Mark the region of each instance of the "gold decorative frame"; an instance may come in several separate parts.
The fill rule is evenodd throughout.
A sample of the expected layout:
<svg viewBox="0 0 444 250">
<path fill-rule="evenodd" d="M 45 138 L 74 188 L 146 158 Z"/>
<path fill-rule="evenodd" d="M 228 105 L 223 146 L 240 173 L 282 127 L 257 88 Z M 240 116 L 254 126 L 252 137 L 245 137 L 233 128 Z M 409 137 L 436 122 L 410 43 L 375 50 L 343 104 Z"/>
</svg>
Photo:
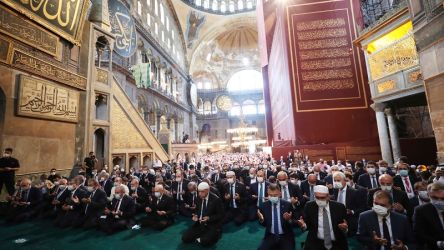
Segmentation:
<svg viewBox="0 0 444 250">
<path fill-rule="evenodd" d="M 392 90 L 396 88 L 396 84 L 395 80 L 388 80 L 377 84 L 377 89 L 379 94 L 382 93 Z"/>
<path fill-rule="evenodd" d="M 78 122 L 80 93 L 78 91 L 68 88 L 60 86 L 52 82 L 25 75 L 20 75 L 19 89 L 17 99 L 18 99 L 17 106 L 17 115 L 31 117 L 77 123 Z M 69 105 L 74 105 L 74 108 L 70 108 Z M 35 96 L 32 99 L 31 96 Z"/>
<path fill-rule="evenodd" d="M 97 67 L 96 68 L 96 81 L 100 82 L 101 83 L 108 84 L 108 71 L 101 69 Z"/>
<path fill-rule="evenodd" d="M 10 63 L 12 66 L 25 71 L 36 74 L 48 79 L 56 81 L 69 86 L 84 90 L 86 90 L 86 86 L 87 82 L 85 77 L 79 75 L 71 72 L 47 62 L 32 56 L 15 48 L 10 59 Z"/>
<path fill-rule="evenodd" d="M 10 63 L 9 62 L 11 59 L 13 48 L 13 44 L 11 40 L 1 35 L 0 36 L 0 48 L 2 48 L 2 43 L 4 43 L 7 45 L 4 47 L 8 48 L 5 50 L 6 52 L 5 58 L 1 58 L 0 56 L 0 62 L 6 63 Z"/>
<path fill-rule="evenodd" d="M 89 5 L 89 0 L 77 0 L 79 1 L 83 1 L 82 5 L 80 8 L 79 20 L 77 20 L 79 24 L 73 36 L 54 25 L 49 22 L 44 18 L 32 12 L 28 9 L 12 0 L 0 0 L 3 3 L 9 6 L 24 15 L 47 28 L 56 34 L 59 35 L 70 42 L 80 47 L 81 38 L 85 19 Z M 28 0 L 31 1 L 33 0 Z"/>
<path fill-rule="evenodd" d="M 35 48 L 55 57 L 59 55 L 59 47 L 58 45 L 59 41 L 59 37 L 49 32 L 35 24 L 27 20 L 20 17 L 12 11 L 0 4 L 0 12 L 4 12 L 9 15 L 7 19 L 11 23 L 15 25 L 19 25 L 21 21 L 21 23 L 28 24 L 30 28 L 34 29 L 34 32 L 40 32 L 40 36 L 43 38 L 44 35 L 47 35 L 45 40 L 52 41 L 55 45 L 53 49 L 49 48 L 44 48 L 43 46 L 48 44 L 48 42 L 43 40 L 39 41 L 35 39 L 31 41 L 29 35 L 27 37 L 22 33 L 13 32 L 13 30 L 7 30 L 8 26 L 3 24 L 0 18 L 0 27 L 1 25 L 0 33 L 2 33 L 20 41 Z"/>
</svg>

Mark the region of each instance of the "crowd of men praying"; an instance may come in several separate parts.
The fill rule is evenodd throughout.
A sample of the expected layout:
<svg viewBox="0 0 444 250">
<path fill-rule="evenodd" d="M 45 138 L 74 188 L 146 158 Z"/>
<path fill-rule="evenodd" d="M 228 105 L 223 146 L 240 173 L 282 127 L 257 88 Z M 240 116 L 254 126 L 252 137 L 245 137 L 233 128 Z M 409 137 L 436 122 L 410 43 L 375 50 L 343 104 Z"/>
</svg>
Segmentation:
<svg viewBox="0 0 444 250">
<path fill-rule="evenodd" d="M 71 227 L 101 230 L 108 234 L 133 228 L 162 230 L 174 224 L 179 215 L 193 221 L 192 225 L 180 236 L 184 243 L 197 244 L 204 246 L 214 245 L 223 236 L 225 224 L 230 223 L 241 226 L 248 221 L 256 221 L 265 228 L 264 238 L 257 245 L 258 249 L 296 249 L 295 235 L 296 229 L 309 232 L 302 248 L 307 250 L 336 249 L 341 250 L 348 249 L 348 237 L 355 237 L 365 249 L 444 249 L 444 166 L 410 165 L 407 157 L 401 157 L 393 166 L 384 161 L 336 161 L 312 160 L 297 151 L 275 160 L 265 153 L 249 154 L 239 153 L 207 154 L 192 158 L 132 168 L 127 171 L 117 165 L 110 169 L 95 169 L 96 161 L 92 152 L 85 160 L 83 169 L 76 176 L 69 178 L 60 175 L 55 169 L 33 181 L 27 178 L 14 178 L 14 173 L 20 166 L 18 160 L 12 157 L 12 149 L 7 149 L 0 161 L 0 191 L 4 183 L 9 194 L 7 198 L 8 204 L 2 213 L 6 224 L 18 223 L 37 218 L 50 218 L 56 227 L 64 228 Z"/>
</svg>

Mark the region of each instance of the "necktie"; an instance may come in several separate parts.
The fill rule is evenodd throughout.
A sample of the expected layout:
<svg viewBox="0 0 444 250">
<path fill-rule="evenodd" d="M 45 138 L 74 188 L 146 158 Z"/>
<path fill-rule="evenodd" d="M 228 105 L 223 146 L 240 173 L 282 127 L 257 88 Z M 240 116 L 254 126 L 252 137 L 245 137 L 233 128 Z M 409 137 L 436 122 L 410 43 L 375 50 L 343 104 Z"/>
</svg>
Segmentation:
<svg viewBox="0 0 444 250">
<path fill-rule="evenodd" d="M 85 216 L 87 213 L 87 211 L 90 203 L 88 203 L 85 208 Z M 91 192 L 90 198 L 92 199 L 93 195 L 94 197 L 95 192 L 95 190 L 92 194 Z"/>
<path fill-rule="evenodd" d="M 345 202 L 343 200 L 343 190 L 338 190 L 338 194 L 339 192 L 338 196 L 338 200 L 337 201 L 345 205 Z"/>
<path fill-rule="evenodd" d="M 326 208 L 323 208 L 323 221 L 324 239 L 324 244 L 325 248 L 330 249 L 332 248 L 332 241 L 330 231 L 329 217 L 327 212 Z"/>
<path fill-rule="evenodd" d="M 404 177 L 405 187 L 407 193 L 411 193 L 412 192 L 410 184 L 409 179 L 408 177 Z"/>
<path fill-rule="evenodd" d="M 277 204 L 273 204 L 273 228 L 274 234 L 278 235 L 279 233 L 278 216 L 279 216 L 277 208 Z"/>
<path fill-rule="evenodd" d="M 176 184 L 178 185 L 177 190 L 177 200 L 181 200 L 181 194 L 180 196 L 181 189 L 181 185 L 182 187 L 181 183 Z"/>
<path fill-rule="evenodd" d="M 230 186 L 230 190 L 231 202 L 230 204 L 232 204 L 229 206 L 234 207 L 235 207 L 234 188 L 232 183 Z"/>
<path fill-rule="evenodd" d="M 391 239 L 388 227 L 386 218 L 383 218 L 383 229 L 384 239 L 388 240 L 387 241 L 387 246 L 386 244 L 385 248 L 387 250 L 391 249 Z"/>
<path fill-rule="evenodd" d="M 206 199 L 203 199 L 202 202 L 202 207 L 200 217 L 201 220 L 206 214 L 207 206 Z"/>
<path fill-rule="evenodd" d="M 310 201 L 313 201 L 314 199 L 314 192 L 313 187 L 314 186 L 310 185 Z"/>
<path fill-rule="evenodd" d="M 263 202 L 263 194 L 262 196 L 263 192 L 263 184 L 261 183 L 259 183 L 259 192 L 258 203 L 258 207 L 260 207 Z"/>
<path fill-rule="evenodd" d="M 288 195 L 286 186 L 283 186 L 284 200 L 288 201 L 286 200 L 288 200 Z"/>
<path fill-rule="evenodd" d="M 376 188 L 376 181 L 375 176 L 372 176 L 372 188 Z"/>
</svg>

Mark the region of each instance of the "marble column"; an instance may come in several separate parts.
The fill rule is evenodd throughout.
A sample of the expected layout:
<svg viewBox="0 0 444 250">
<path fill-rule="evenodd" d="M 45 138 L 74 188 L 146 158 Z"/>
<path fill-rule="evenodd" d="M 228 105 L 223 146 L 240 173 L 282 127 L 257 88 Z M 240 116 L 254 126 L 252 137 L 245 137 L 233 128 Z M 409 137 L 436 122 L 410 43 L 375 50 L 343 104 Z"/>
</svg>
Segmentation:
<svg viewBox="0 0 444 250">
<path fill-rule="evenodd" d="M 178 133 L 178 120 L 175 120 L 175 125 L 174 123 L 175 131 L 175 141 L 178 142 L 179 142 Z"/>
<path fill-rule="evenodd" d="M 378 131 L 381 150 L 383 160 L 387 161 L 389 165 L 393 165 L 393 160 L 391 150 L 388 133 L 387 123 L 385 117 L 384 110 L 387 106 L 383 103 L 375 103 L 370 106 L 373 108 L 376 114 L 377 125 Z"/>
<path fill-rule="evenodd" d="M 388 126 L 389 130 L 390 136 L 391 145 L 393 154 L 393 158 L 395 162 L 398 161 L 401 155 L 401 151 L 400 146 L 399 137 L 398 133 L 395 119 L 393 115 L 393 112 L 391 108 L 386 108 L 385 111 L 384 111 L 387 117 Z"/>
<path fill-rule="evenodd" d="M 159 133 L 161 125 L 161 114 L 159 113 L 157 114 L 157 118 L 156 131 L 157 129 L 156 134 L 158 137 Z"/>
</svg>

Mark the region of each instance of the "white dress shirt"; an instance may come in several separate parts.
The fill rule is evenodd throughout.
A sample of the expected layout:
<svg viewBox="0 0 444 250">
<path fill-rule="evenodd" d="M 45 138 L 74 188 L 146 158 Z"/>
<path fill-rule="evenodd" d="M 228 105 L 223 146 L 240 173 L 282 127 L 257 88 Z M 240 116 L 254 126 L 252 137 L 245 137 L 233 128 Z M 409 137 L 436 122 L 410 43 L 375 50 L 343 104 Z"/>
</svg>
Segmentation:
<svg viewBox="0 0 444 250">
<path fill-rule="evenodd" d="M 323 240 L 324 238 L 323 218 L 323 208 L 319 207 L 318 210 L 318 230 L 317 235 L 318 239 L 319 239 Z M 333 241 L 335 240 L 335 236 L 333 231 L 333 227 L 331 219 L 331 215 L 329 207 L 329 205 L 328 204 L 325 208 L 328 214 L 330 229 L 331 240 Z"/>
<path fill-rule="evenodd" d="M 345 205 L 346 205 L 346 195 L 347 185 L 344 185 L 346 186 L 342 189 L 339 189 L 338 192 L 337 198 L 338 198 L 337 202 L 339 202 Z M 341 193 L 342 193 L 341 196 L 341 200 L 339 200 L 340 194 Z"/>
</svg>

